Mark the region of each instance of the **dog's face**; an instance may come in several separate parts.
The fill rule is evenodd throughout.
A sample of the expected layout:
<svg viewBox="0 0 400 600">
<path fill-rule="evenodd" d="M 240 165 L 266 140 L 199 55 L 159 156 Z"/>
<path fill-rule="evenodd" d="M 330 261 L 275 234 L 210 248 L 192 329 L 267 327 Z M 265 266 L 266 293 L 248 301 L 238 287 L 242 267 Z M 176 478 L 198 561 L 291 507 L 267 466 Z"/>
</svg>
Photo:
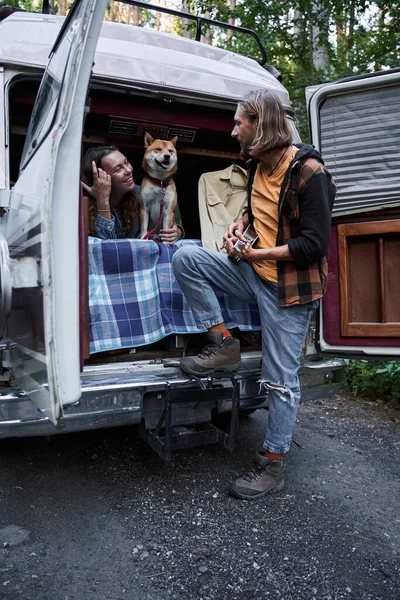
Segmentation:
<svg viewBox="0 0 400 600">
<path fill-rule="evenodd" d="M 175 173 L 177 169 L 177 154 L 175 146 L 177 140 L 177 136 L 171 140 L 164 140 L 158 139 L 154 140 L 150 134 L 145 133 L 144 140 L 146 149 L 143 161 L 143 169 L 149 172 L 155 176 L 161 178 L 166 175 L 171 175 Z"/>
</svg>

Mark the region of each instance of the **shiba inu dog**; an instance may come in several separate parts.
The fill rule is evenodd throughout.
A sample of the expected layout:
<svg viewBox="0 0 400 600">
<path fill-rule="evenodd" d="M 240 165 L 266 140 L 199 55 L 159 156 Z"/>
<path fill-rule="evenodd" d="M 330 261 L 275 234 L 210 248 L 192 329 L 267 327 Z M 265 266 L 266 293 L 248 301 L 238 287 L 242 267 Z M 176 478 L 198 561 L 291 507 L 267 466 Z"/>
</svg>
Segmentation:
<svg viewBox="0 0 400 600">
<path fill-rule="evenodd" d="M 176 137 L 171 140 L 154 139 L 146 132 L 144 136 L 145 152 L 142 165 L 145 175 L 142 181 L 139 197 L 141 226 L 140 237 L 144 239 L 154 239 L 158 237 L 159 230 L 171 228 L 174 222 L 174 214 L 177 204 L 177 196 L 176 187 L 172 177 L 177 172 L 177 154 L 175 146 L 178 138 Z"/>
</svg>

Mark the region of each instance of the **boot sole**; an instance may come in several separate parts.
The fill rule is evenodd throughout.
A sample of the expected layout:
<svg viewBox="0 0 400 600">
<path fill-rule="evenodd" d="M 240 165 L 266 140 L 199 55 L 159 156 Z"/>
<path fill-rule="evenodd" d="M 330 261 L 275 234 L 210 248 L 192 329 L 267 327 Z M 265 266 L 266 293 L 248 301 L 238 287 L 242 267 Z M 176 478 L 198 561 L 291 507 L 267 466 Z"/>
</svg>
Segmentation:
<svg viewBox="0 0 400 600">
<path fill-rule="evenodd" d="M 240 362 L 235 365 L 215 368 L 208 371 L 200 372 L 190 368 L 180 365 L 181 369 L 186 373 L 199 377 L 212 375 L 218 373 L 233 373 L 239 369 L 241 363 Z"/>
<path fill-rule="evenodd" d="M 228 493 L 232 496 L 240 499 L 249 500 L 254 500 L 266 495 L 276 493 L 282 491 L 284 487 L 284 480 L 276 486 L 266 491 L 261 492 L 255 495 L 249 496 L 228 487 Z"/>
</svg>

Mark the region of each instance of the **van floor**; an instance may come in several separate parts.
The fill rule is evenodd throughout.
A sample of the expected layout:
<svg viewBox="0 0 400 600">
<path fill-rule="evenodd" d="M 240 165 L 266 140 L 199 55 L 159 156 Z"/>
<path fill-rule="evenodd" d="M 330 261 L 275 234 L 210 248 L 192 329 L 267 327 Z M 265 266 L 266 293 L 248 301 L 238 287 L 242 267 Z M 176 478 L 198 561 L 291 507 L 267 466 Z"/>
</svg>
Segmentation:
<svg viewBox="0 0 400 600">
<path fill-rule="evenodd" d="M 142 346 L 138 348 L 130 349 L 119 349 L 93 354 L 85 361 L 85 365 L 92 366 L 110 363 L 127 362 L 134 362 L 148 360 L 167 359 L 180 359 L 184 355 L 196 355 L 207 343 L 207 338 L 205 333 L 190 335 L 185 341 L 186 347 L 175 347 L 175 336 L 173 335 L 148 346 Z M 241 349 L 245 351 L 259 351 L 261 348 L 261 331 L 256 331 L 242 332 L 236 329 L 232 334 L 239 339 L 241 344 Z"/>
<path fill-rule="evenodd" d="M 98 353 L 91 355 L 89 359 L 85 360 L 85 365 L 92 365 L 92 366 L 110 363 L 109 364 L 121 362 L 132 362 L 170 358 L 180 359 L 182 356 L 182 350 L 168 351 L 162 351 L 135 349 L 122 349 L 120 350 Z"/>
</svg>

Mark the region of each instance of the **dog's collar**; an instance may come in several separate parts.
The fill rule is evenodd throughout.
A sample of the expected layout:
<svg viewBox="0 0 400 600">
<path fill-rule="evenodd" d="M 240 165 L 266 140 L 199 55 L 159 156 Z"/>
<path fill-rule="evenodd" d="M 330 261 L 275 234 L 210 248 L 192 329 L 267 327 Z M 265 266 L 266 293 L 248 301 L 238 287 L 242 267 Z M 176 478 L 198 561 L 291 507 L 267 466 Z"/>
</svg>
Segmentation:
<svg viewBox="0 0 400 600">
<path fill-rule="evenodd" d="M 168 187 L 170 184 L 172 180 L 172 178 L 170 177 L 168 177 L 162 180 L 155 178 L 148 174 L 147 173 L 148 178 L 153 182 L 160 186 L 161 187 Z"/>
</svg>

